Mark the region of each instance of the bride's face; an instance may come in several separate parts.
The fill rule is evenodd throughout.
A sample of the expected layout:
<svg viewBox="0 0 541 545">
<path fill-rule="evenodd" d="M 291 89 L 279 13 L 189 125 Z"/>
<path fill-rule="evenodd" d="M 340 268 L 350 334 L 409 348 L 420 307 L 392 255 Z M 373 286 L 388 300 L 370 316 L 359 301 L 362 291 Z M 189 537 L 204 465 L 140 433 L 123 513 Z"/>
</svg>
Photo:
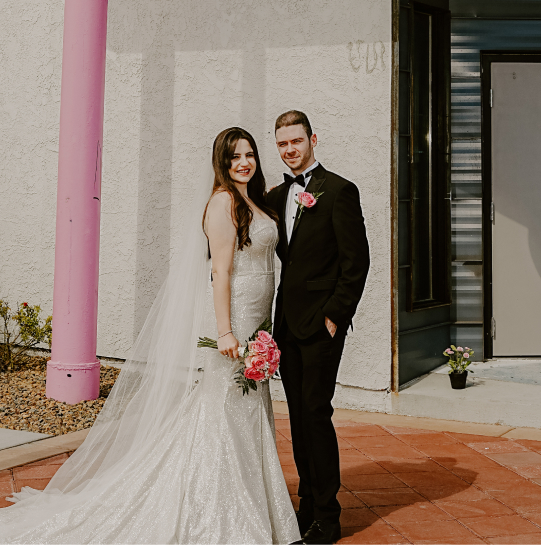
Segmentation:
<svg viewBox="0 0 541 545">
<path fill-rule="evenodd" d="M 237 183 L 248 183 L 255 173 L 257 166 L 253 150 L 251 146 L 247 140 L 240 139 L 237 143 L 231 162 L 231 166 L 229 170 L 229 174 L 232 180 Z"/>
</svg>

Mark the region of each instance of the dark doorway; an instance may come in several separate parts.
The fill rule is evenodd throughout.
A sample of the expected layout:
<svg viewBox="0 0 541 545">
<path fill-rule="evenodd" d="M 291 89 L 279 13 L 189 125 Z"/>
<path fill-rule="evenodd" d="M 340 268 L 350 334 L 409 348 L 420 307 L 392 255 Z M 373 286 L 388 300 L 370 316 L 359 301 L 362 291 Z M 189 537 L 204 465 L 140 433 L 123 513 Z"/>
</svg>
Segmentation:
<svg viewBox="0 0 541 545">
<path fill-rule="evenodd" d="M 450 281 L 451 243 L 449 190 L 450 186 L 450 14 L 447 2 L 433 0 L 424 3 L 402 0 L 400 5 L 399 38 L 398 242 L 398 286 L 399 384 L 403 384 L 429 371 L 443 363 L 442 352 L 450 342 L 451 309 L 451 285 Z"/>
</svg>

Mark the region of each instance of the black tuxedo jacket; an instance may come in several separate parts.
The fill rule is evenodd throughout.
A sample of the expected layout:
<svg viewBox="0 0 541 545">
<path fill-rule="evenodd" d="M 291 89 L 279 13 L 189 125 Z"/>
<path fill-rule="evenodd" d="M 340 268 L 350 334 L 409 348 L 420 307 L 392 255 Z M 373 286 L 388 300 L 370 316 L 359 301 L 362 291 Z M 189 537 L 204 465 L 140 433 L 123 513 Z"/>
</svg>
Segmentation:
<svg viewBox="0 0 541 545">
<path fill-rule="evenodd" d="M 277 294 L 274 329 L 278 331 L 285 316 L 289 329 L 298 339 L 306 339 L 324 327 L 325 317 L 331 319 L 337 326 L 346 328 L 351 322 L 363 292 L 369 267 L 369 249 L 357 185 L 319 166 L 312 171 L 312 176 L 305 191 L 312 193 L 322 192 L 315 206 L 303 210 L 302 214 L 297 213 L 290 242 L 287 241 L 285 214 L 289 184 L 283 183 L 268 193 L 266 202 L 278 214 L 280 239 L 277 248 L 277 253 L 282 263 L 281 279 Z"/>
</svg>

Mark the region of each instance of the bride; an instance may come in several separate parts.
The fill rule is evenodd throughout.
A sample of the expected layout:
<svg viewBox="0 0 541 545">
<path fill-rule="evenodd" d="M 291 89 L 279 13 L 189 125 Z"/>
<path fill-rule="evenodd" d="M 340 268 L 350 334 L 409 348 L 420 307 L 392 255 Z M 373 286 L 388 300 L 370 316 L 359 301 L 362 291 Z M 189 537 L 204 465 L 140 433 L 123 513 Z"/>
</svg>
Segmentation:
<svg viewBox="0 0 541 545">
<path fill-rule="evenodd" d="M 209 188 L 199 191 L 203 198 L 195 199 L 189 233 L 168 278 L 157 297 L 135 345 L 103 409 L 84 443 L 63 465 L 42 493 L 28 488 L 13 496 L 14 505 L 0 510 L 0 543 L 183 543 L 206 544 L 247 543 L 291 543 L 301 538 L 275 447 L 273 416 L 268 383 L 259 384 L 258 390 L 245 395 L 232 378 L 239 365 L 238 348 L 271 313 L 274 290 L 274 251 L 278 236 L 274 213 L 264 204 L 265 184 L 255 141 L 245 130 L 234 127 L 219 133 L 213 147 L 214 186 L 209 200 Z M 197 338 L 204 335 L 218 340 L 218 350 L 196 348 Z M 194 218 L 203 212 L 203 226 Z M 208 255 L 212 256 L 210 272 Z"/>
</svg>

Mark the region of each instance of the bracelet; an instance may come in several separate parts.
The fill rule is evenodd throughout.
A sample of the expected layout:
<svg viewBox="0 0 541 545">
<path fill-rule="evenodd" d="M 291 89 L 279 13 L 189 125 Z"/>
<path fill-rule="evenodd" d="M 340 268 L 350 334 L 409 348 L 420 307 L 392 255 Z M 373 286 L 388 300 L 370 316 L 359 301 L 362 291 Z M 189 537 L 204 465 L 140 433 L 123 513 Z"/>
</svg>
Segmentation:
<svg viewBox="0 0 541 545">
<path fill-rule="evenodd" d="M 232 333 L 232 330 L 229 331 L 222 335 L 217 338 L 219 339 L 229 334 L 230 333 Z"/>
</svg>

